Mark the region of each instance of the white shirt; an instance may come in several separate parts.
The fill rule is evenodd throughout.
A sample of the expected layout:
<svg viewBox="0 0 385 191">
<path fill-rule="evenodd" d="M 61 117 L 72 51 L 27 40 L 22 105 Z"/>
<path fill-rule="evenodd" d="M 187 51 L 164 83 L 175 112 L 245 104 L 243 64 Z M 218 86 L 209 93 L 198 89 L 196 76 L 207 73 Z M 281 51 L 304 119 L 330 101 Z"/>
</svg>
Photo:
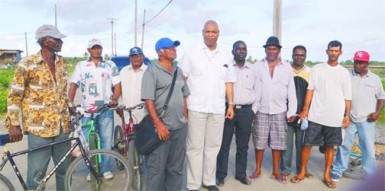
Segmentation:
<svg viewBox="0 0 385 191">
<path fill-rule="evenodd" d="M 183 71 L 184 76 L 187 77 L 187 84 L 191 93 L 187 99 L 188 109 L 193 111 L 207 113 L 220 114 L 224 114 L 225 112 L 226 90 L 225 83 L 236 81 L 236 75 L 232 66 L 232 59 L 222 51 L 217 48 L 213 51 L 209 50 L 206 45 L 203 44 L 186 51 L 178 65 Z"/>
<path fill-rule="evenodd" d="M 275 66 L 274 70 L 273 77 L 271 77 L 269 69 L 268 62 L 264 59 L 254 64 L 260 77 L 260 86 L 259 103 L 260 105 L 258 109 L 261 113 L 270 114 L 277 114 L 282 113 L 287 111 L 286 116 L 288 117 L 296 115 L 297 105 L 297 101 L 296 92 L 293 75 L 292 68 L 290 64 L 283 61 Z"/>
<path fill-rule="evenodd" d="M 333 67 L 326 63 L 322 63 L 316 65 L 312 67 L 310 74 L 309 83 L 308 89 L 314 90 L 313 96 L 308 116 L 308 120 L 322 125 L 333 127 L 341 127 L 343 120 L 345 109 L 345 100 L 352 100 L 351 81 L 349 71 L 345 68 L 339 65 Z"/>
<path fill-rule="evenodd" d="M 142 64 L 140 68 L 136 71 L 134 71 L 131 64 L 122 68 L 120 72 L 121 83 L 122 89 L 122 93 L 119 102 L 120 105 L 123 105 L 127 107 L 131 107 L 136 105 L 142 103 L 141 98 L 141 89 L 142 79 L 144 72 L 147 68 L 146 64 Z M 143 118 L 145 115 L 145 108 L 141 109 L 136 109 L 132 111 L 132 114 L 134 119 L 134 123 L 136 124 L 140 122 Z M 128 123 L 129 117 L 129 116 L 128 112 L 124 112 L 125 123 Z"/>
<path fill-rule="evenodd" d="M 353 71 L 351 72 L 352 88 L 352 99 L 351 114 L 350 116 L 353 122 L 363 122 L 367 120 L 367 116 L 372 113 L 376 111 L 377 101 L 385 99 L 385 95 L 381 80 L 377 75 L 369 71 L 365 76 L 361 76 Z"/>
<path fill-rule="evenodd" d="M 96 68 L 95 64 L 91 61 L 81 61 L 76 65 L 75 70 L 73 74 L 71 79 L 71 83 L 76 83 L 80 89 L 82 93 L 82 107 L 87 110 L 92 108 L 96 108 L 97 105 L 101 105 L 109 103 L 112 99 L 113 94 L 112 87 L 120 82 L 120 78 L 118 70 L 114 62 L 109 60 L 107 61 L 102 61 L 102 59 Z"/>
</svg>

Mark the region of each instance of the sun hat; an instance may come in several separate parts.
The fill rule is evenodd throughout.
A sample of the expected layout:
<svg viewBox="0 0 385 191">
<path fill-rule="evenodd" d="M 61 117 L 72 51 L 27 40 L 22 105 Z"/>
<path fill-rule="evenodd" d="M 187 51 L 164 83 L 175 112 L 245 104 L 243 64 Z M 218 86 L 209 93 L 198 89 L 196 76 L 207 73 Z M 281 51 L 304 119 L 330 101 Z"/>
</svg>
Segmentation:
<svg viewBox="0 0 385 191">
<path fill-rule="evenodd" d="M 36 39 L 39 39 L 43 37 L 49 36 L 57 39 L 61 39 L 67 36 L 63 34 L 55 27 L 56 26 L 46 24 L 39 27 L 36 32 Z"/>
</svg>

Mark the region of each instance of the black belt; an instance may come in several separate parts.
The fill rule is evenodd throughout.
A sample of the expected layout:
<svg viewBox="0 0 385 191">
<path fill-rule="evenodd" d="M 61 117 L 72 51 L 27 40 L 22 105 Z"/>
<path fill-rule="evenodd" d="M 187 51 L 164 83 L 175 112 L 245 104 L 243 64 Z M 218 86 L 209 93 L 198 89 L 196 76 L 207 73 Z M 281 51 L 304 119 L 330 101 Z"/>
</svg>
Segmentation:
<svg viewBox="0 0 385 191">
<path fill-rule="evenodd" d="M 235 104 L 234 107 L 236 109 L 249 108 L 253 107 L 252 106 L 252 104 L 243 105 L 237 104 Z"/>
</svg>

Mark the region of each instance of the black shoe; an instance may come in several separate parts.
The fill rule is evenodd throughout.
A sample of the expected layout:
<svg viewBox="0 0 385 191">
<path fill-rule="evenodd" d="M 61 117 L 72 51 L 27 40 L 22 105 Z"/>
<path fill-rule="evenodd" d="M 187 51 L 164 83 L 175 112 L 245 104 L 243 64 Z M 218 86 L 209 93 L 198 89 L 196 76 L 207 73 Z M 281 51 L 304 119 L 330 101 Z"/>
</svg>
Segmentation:
<svg viewBox="0 0 385 191">
<path fill-rule="evenodd" d="M 224 184 L 224 179 L 220 178 L 216 178 L 216 185 L 219 186 L 223 186 Z"/>
<path fill-rule="evenodd" d="M 251 181 L 246 178 L 237 178 L 235 179 L 239 181 L 243 184 L 246 185 L 250 185 L 251 183 Z"/>
<path fill-rule="evenodd" d="M 219 191 L 219 189 L 214 185 L 209 186 L 203 185 L 203 189 L 204 188 L 210 191 Z"/>
</svg>

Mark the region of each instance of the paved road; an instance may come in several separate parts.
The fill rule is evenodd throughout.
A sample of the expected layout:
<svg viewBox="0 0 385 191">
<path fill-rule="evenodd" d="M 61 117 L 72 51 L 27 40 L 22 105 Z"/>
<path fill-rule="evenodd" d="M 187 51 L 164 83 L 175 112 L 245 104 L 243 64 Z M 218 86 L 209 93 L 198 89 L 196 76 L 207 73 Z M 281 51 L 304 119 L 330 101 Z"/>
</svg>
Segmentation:
<svg viewBox="0 0 385 191">
<path fill-rule="evenodd" d="M 236 191 L 240 190 L 245 191 L 253 191 L 257 190 L 262 191 L 279 190 L 286 191 L 299 190 L 308 191 L 315 190 L 313 191 L 330 190 L 322 182 L 322 176 L 324 164 L 323 155 L 319 153 L 317 148 L 313 148 L 312 155 L 309 162 L 308 170 L 315 175 L 313 179 L 306 179 L 298 184 L 289 183 L 287 184 L 282 184 L 270 179 L 272 159 L 270 149 L 266 150 L 264 158 L 263 169 L 261 177 L 257 180 L 252 181 L 252 184 L 247 187 L 234 179 L 235 169 L 235 146 L 234 148 L 235 142 L 233 142 L 230 153 L 229 170 L 228 176 L 225 180 L 225 185 L 219 188 L 223 191 Z M 350 187 L 362 182 L 346 178 L 342 178 L 338 183 L 336 190 L 349 190 Z M 12 170 L 11 166 L 7 164 L 1 173 L 9 178 L 15 186 L 16 190 L 22 190 Z M 27 148 L 27 137 L 26 135 L 22 141 L 17 143 L 9 144 L 7 146 L 11 152 L 15 152 Z M 21 172 L 23 177 L 26 177 L 26 156 L 20 156 L 15 160 Z M 254 154 L 254 150 L 249 150 L 248 163 L 248 175 L 255 169 Z M 48 183 L 47 190 L 54 190 L 55 186 L 54 176 Z M 3 122 L 0 122 L 0 126 L 1 128 L 0 133 L 4 133 Z M 250 148 L 253 148 L 251 140 L 250 142 Z M 384 162 L 378 162 L 381 166 Z M 206 190 L 202 188 L 199 190 L 203 191 Z"/>
</svg>

